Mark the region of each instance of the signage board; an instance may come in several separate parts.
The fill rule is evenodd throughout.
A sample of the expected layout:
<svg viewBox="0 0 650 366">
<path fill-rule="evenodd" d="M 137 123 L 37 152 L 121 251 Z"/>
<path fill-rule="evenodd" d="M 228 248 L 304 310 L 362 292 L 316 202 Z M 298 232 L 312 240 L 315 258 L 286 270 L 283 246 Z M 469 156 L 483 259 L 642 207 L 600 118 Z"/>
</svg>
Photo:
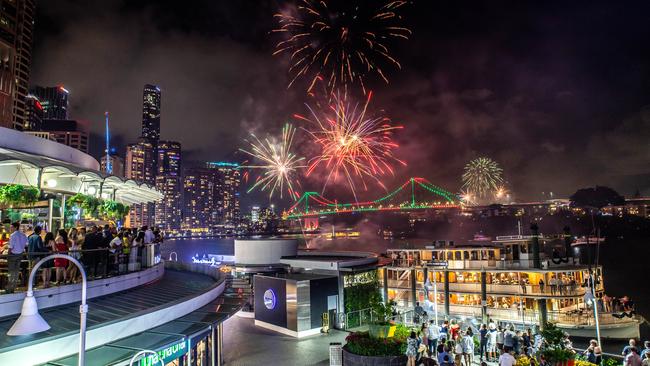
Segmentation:
<svg viewBox="0 0 650 366">
<path fill-rule="evenodd" d="M 426 263 L 427 267 L 432 267 L 438 269 L 444 269 L 448 268 L 448 261 L 430 261 Z"/>
<path fill-rule="evenodd" d="M 187 342 L 184 338 L 183 340 L 172 344 L 165 347 L 156 351 L 156 354 L 147 354 L 139 360 L 139 366 L 152 366 L 159 365 L 161 359 L 165 365 L 177 359 L 182 356 L 188 351 Z"/>
</svg>

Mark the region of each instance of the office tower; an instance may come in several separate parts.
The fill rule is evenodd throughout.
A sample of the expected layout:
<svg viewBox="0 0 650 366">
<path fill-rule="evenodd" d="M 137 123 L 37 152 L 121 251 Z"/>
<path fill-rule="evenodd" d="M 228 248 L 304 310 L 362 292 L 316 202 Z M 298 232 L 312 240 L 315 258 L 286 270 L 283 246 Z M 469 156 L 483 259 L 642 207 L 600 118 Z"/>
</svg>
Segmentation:
<svg viewBox="0 0 650 366">
<path fill-rule="evenodd" d="M 44 118 L 44 110 L 39 100 L 36 96 L 30 94 L 26 97 L 25 110 L 25 123 L 23 129 L 26 131 L 40 131 L 42 127 L 42 122 Z"/>
<path fill-rule="evenodd" d="M 124 159 L 119 156 L 114 154 L 109 155 L 110 162 L 112 169 L 112 175 L 124 178 L 125 176 L 125 164 Z M 107 172 L 106 167 L 106 162 L 107 160 L 106 155 L 102 155 L 100 163 L 100 170 L 103 172 Z"/>
<path fill-rule="evenodd" d="M 143 107 L 142 130 L 142 137 L 148 139 L 155 147 L 160 137 L 160 128 L 161 106 L 161 92 L 159 87 L 154 85 L 146 84 L 143 91 Z"/>
<path fill-rule="evenodd" d="M 180 229 L 181 223 L 181 147 L 180 143 L 172 141 L 159 141 L 157 145 L 156 154 L 156 166 L 157 172 L 155 180 L 156 189 L 163 194 L 163 198 L 159 201 L 155 203 L 155 225 L 167 230 L 175 230 Z"/>
<path fill-rule="evenodd" d="M 179 142 L 171 141 L 159 141 L 157 145 L 156 158 L 157 176 L 164 175 L 181 176 L 181 145 Z"/>
<path fill-rule="evenodd" d="M 240 216 L 239 188 L 241 180 L 239 164 L 230 162 L 208 162 L 205 166 L 209 169 L 216 171 L 214 191 L 214 202 L 216 210 L 215 224 L 224 228 L 233 228 L 238 227 Z"/>
<path fill-rule="evenodd" d="M 35 136 L 55 141 L 62 144 L 72 147 L 88 154 L 89 132 L 88 121 L 66 120 L 56 120 L 44 119 L 41 124 L 41 128 L 36 131 L 26 131 L 24 132 Z"/>
<path fill-rule="evenodd" d="M 69 92 L 62 86 L 47 87 L 39 86 L 34 86 L 30 89 L 30 93 L 38 98 L 43 108 L 44 114 L 44 119 L 67 120 L 69 117 Z"/>
<path fill-rule="evenodd" d="M 35 4 L 35 0 L 0 0 L 0 126 L 23 130 L 25 125 L 25 99 L 27 95 L 30 73 Z"/>
<path fill-rule="evenodd" d="M 154 146 L 147 140 L 142 138 L 136 143 L 127 145 L 125 164 L 125 177 L 129 179 L 133 179 L 139 182 L 147 183 L 152 186 L 155 184 L 154 158 Z M 144 225 L 151 226 L 154 224 L 154 204 L 136 204 L 131 207 L 129 218 L 128 226 L 133 227 L 139 227 Z"/>
<path fill-rule="evenodd" d="M 215 171 L 210 169 L 198 168 L 193 168 L 184 170 L 183 183 L 183 228 L 187 230 L 194 230 L 207 231 L 211 229 L 213 224 L 213 213 L 215 208 L 213 200 L 214 196 L 214 191 Z"/>
</svg>

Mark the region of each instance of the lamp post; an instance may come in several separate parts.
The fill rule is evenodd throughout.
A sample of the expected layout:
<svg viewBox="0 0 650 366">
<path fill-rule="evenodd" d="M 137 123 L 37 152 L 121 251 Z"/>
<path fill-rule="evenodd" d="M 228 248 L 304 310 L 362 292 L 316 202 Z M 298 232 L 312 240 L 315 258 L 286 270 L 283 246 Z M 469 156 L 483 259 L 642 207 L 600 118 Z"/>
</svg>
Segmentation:
<svg viewBox="0 0 650 366">
<path fill-rule="evenodd" d="M 590 272 L 589 276 L 589 280 L 591 283 L 587 289 L 584 298 L 585 304 L 593 306 L 594 317 L 595 321 L 596 332 L 598 345 L 602 348 L 601 338 L 600 333 L 600 327 L 598 313 L 598 303 L 595 296 L 594 281 L 592 276 Z"/>
<path fill-rule="evenodd" d="M 79 310 L 80 314 L 80 333 L 78 365 L 85 366 L 85 347 L 86 325 L 86 315 L 88 308 L 86 303 L 87 291 L 87 278 L 84 268 L 78 260 L 67 254 L 52 254 L 41 259 L 32 269 L 30 273 L 27 292 L 21 310 L 21 314 L 6 334 L 12 336 L 27 335 L 42 332 L 51 329 L 49 325 L 41 316 L 38 312 L 38 306 L 33 293 L 33 283 L 35 275 L 39 267 L 46 262 L 56 258 L 67 259 L 79 267 L 82 278 L 82 298 Z"/>
</svg>

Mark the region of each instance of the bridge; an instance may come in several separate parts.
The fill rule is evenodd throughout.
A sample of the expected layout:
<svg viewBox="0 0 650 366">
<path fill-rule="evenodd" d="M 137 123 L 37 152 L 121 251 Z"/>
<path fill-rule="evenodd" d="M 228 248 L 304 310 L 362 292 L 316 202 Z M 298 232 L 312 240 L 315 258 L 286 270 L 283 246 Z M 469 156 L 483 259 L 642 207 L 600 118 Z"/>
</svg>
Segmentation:
<svg viewBox="0 0 650 366">
<path fill-rule="evenodd" d="M 460 198 L 455 194 L 445 190 L 420 177 L 412 177 L 394 190 L 382 197 L 371 201 L 347 203 L 339 203 L 324 197 L 317 192 L 304 192 L 297 202 L 282 214 L 285 219 L 297 219 L 305 217 L 357 212 L 396 211 L 405 211 L 456 208 L 460 207 Z"/>
</svg>

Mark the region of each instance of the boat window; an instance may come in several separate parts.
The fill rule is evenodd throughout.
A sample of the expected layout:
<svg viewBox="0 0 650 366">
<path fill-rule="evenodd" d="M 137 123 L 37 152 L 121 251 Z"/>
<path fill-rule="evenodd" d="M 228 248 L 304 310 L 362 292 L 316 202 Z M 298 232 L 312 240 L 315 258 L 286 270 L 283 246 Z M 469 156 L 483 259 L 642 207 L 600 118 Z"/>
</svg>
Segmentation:
<svg viewBox="0 0 650 366">
<path fill-rule="evenodd" d="M 473 260 L 478 260 L 478 251 L 470 251 L 471 255 L 470 259 Z"/>
<path fill-rule="evenodd" d="M 488 253 L 488 259 L 490 260 L 494 260 L 495 258 L 495 251 L 493 250 L 489 250 Z"/>
<path fill-rule="evenodd" d="M 462 252 L 460 251 L 455 251 L 454 258 L 456 260 L 462 260 Z"/>
<path fill-rule="evenodd" d="M 465 260 L 469 260 L 470 256 L 468 251 L 464 251 L 463 254 L 463 259 Z"/>
</svg>

